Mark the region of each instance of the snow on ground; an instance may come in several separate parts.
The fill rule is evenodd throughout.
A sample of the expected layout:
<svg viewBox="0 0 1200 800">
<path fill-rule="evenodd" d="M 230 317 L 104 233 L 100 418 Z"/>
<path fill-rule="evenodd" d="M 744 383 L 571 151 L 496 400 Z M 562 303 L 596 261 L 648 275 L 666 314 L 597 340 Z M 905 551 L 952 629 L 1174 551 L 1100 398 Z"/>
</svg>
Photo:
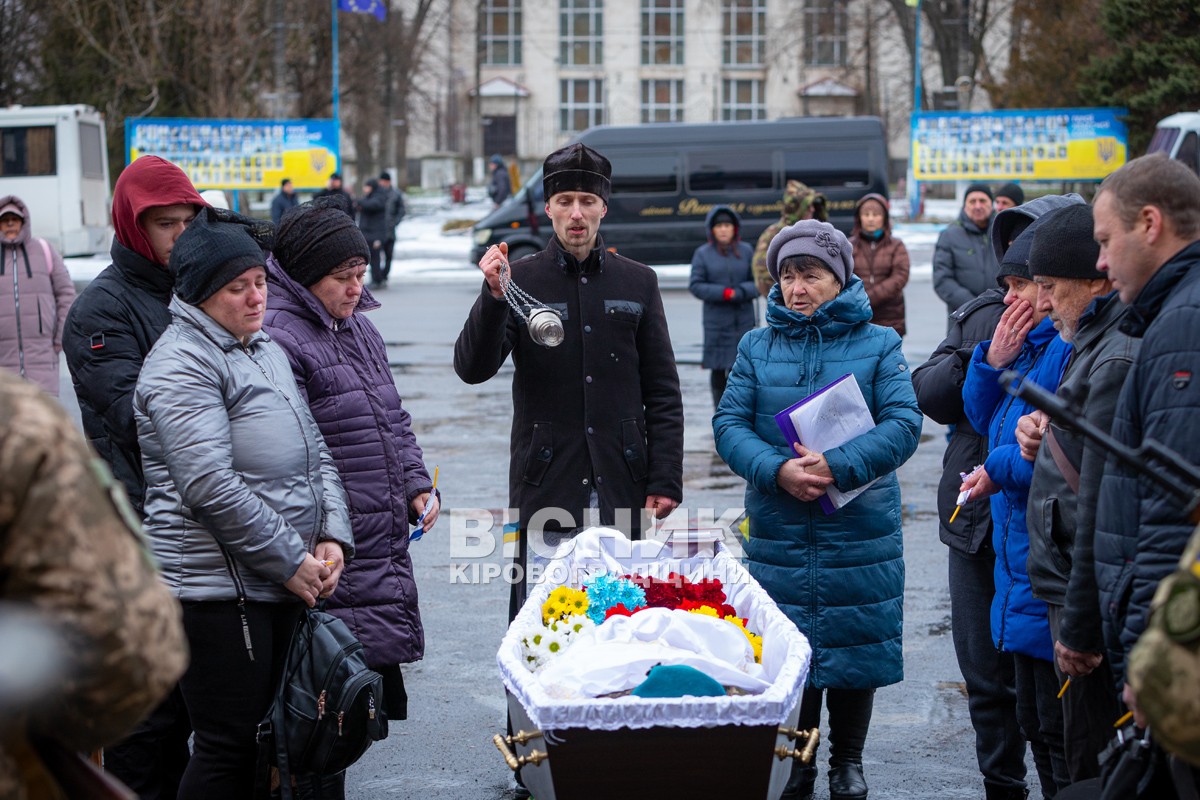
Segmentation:
<svg viewBox="0 0 1200 800">
<path fill-rule="evenodd" d="M 491 211 L 492 205 L 482 188 L 468 192 L 468 203 L 456 204 L 450 202 L 448 195 L 412 196 L 407 199 L 408 214 L 398 228 L 392 273 L 394 277 L 406 281 L 434 282 L 447 281 L 478 281 L 479 273 L 469 259 L 473 244 L 469 225 L 447 232 L 442 231 L 448 222 L 462 220 L 476 221 Z M 910 223 L 899 221 L 894 225 L 894 232 L 906 245 L 912 257 L 910 279 L 915 280 L 931 280 L 931 259 L 935 242 L 945 223 L 956 216 L 958 207 L 954 200 L 926 200 L 926 217 L 944 221 Z M 76 283 L 87 283 L 110 263 L 107 253 L 66 259 L 66 267 Z M 686 286 L 690 269 L 688 264 L 659 266 L 655 268 L 664 286 Z M 893 208 L 901 205 L 903 200 L 893 200 Z"/>
</svg>

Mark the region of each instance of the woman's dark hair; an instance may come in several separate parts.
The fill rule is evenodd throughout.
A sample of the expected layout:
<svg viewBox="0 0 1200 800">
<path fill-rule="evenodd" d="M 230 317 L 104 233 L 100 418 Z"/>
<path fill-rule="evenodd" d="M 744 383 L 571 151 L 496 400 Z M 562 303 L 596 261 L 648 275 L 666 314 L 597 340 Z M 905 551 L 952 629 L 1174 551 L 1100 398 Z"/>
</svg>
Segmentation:
<svg viewBox="0 0 1200 800">
<path fill-rule="evenodd" d="M 791 270 L 802 273 L 812 269 L 822 269 L 831 274 L 841 283 L 835 271 L 827 264 L 816 256 L 804 254 L 785 257 L 779 264 L 779 273 L 781 281 L 786 271 Z"/>
</svg>

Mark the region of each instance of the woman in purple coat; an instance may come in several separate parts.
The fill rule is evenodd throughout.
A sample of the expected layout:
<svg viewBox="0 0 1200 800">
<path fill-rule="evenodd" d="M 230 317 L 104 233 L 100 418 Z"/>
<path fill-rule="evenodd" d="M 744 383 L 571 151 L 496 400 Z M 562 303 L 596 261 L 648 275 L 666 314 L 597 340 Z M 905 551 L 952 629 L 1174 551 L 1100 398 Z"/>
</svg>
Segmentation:
<svg viewBox="0 0 1200 800">
<path fill-rule="evenodd" d="M 407 701 L 400 665 L 423 658 L 424 641 L 412 564 L 408 550 L 410 526 L 425 512 L 423 530 L 430 530 L 441 510 L 419 447 L 392 377 L 383 338 L 363 313 L 381 307 L 363 286 L 370 254 L 366 240 L 349 215 L 319 202 L 290 209 L 281 219 L 268 269 L 269 294 L 264 329 L 286 351 L 298 384 L 336 461 L 349 501 L 357 558 L 346 568 L 328 609 L 345 621 L 364 645 L 368 664 L 384 676 L 386 708 L 390 720 L 406 719 Z"/>
</svg>

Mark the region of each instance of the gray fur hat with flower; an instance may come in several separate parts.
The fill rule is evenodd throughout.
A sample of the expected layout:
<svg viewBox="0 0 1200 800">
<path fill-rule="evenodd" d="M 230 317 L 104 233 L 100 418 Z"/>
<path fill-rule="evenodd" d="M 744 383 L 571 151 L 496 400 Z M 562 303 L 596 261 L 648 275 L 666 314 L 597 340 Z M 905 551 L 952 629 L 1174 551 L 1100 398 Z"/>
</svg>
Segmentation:
<svg viewBox="0 0 1200 800">
<path fill-rule="evenodd" d="M 767 254 L 767 265 L 769 273 L 775 281 L 779 283 L 779 264 L 789 257 L 807 255 L 815 257 L 830 269 L 843 288 L 853 274 L 852 246 L 844 234 L 831 224 L 811 219 L 799 221 L 781 230 L 770 242 Z"/>
</svg>

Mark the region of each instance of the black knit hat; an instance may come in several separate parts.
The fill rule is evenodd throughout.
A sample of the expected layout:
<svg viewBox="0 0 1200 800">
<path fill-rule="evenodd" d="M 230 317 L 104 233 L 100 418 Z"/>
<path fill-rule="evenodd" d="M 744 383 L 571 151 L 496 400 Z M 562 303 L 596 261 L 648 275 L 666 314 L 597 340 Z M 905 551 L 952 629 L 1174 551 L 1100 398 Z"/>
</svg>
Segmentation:
<svg viewBox="0 0 1200 800">
<path fill-rule="evenodd" d="M 1010 182 L 1001 186 L 995 193 L 995 197 L 1004 197 L 1009 199 L 1016 205 L 1022 205 L 1025 201 L 1024 193 L 1021 187 L 1014 182 Z"/>
<path fill-rule="evenodd" d="M 351 257 L 358 256 L 370 261 L 370 250 L 365 238 L 353 220 L 333 203 L 322 198 L 287 210 L 280 220 L 273 252 L 280 265 L 289 276 L 306 288 L 314 285 Z"/>
<path fill-rule="evenodd" d="M 265 265 L 265 252 L 273 243 L 274 226 L 266 221 L 245 217 L 226 210 L 205 206 L 176 240 L 171 252 L 168 267 L 175 279 L 174 291 L 179 298 L 192 305 L 200 305 L 226 284 L 252 267 Z"/>
<path fill-rule="evenodd" d="M 1029 270 L 1032 275 L 1079 279 L 1097 279 L 1108 278 L 1107 274 L 1096 269 L 1100 248 L 1093 238 L 1093 210 L 1091 205 L 1071 205 L 1054 211 L 1040 218 L 1031 247 L 1029 259 Z"/>
<path fill-rule="evenodd" d="M 603 155 L 581 143 L 574 143 L 552 153 L 545 160 L 543 167 L 543 184 L 544 196 L 547 200 L 558 192 L 569 191 L 587 192 L 599 196 L 607 204 L 611 188 L 611 163 Z"/>
<path fill-rule="evenodd" d="M 994 199 L 994 194 L 990 186 L 984 183 L 971 183 L 967 188 L 963 195 L 965 203 L 965 200 L 969 195 L 975 192 L 981 192 L 987 195 L 990 199 Z"/>
<path fill-rule="evenodd" d="M 1028 266 L 1028 257 L 1033 239 L 1034 229 L 1032 222 L 1009 246 L 999 266 L 997 281 L 1002 288 L 1007 288 L 1004 278 L 1008 276 L 1012 276 L 1032 281 Z"/>
</svg>

